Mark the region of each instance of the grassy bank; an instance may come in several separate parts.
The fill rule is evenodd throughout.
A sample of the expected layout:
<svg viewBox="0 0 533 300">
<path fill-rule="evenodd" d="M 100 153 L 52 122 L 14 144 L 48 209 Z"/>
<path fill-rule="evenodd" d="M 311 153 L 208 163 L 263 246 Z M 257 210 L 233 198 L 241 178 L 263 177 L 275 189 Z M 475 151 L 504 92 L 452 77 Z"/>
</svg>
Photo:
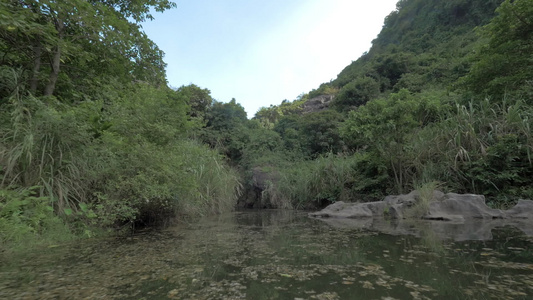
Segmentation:
<svg viewBox="0 0 533 300">
<path fill-rule="evenodd" d="M 54 97 L 35 97 L 21 87 L 14 76 L 7 103 L 2 105 L 0 129 L 1 134 L 0 147 L 0 237 L 2 250 L 27 243 L 53 243 L 66 239 L 92 236 L 106 228 L 116 229 L 172 222 L 208 214 L 219 213 L 232 209 L 240 192 L 239 176 L 218 152 L 189 138 L 190 132 L 196 128 L 188 113 L 187 99 L 178 92 L 165 88 L 157 88 L 142 84 L 132 84 L 127 90 L 108 86 L 110 98 L 93 100 L 71 105 L 59 101 Z M 8 69 L 3 69 L 5 78 L 14 73 Z"/>
</svg>

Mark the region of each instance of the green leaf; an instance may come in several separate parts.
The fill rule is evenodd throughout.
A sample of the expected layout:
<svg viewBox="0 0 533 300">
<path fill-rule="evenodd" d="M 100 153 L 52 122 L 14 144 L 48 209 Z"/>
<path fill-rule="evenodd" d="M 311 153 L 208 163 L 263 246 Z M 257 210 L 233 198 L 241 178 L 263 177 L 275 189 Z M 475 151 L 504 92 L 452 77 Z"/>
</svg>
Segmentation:
<svg viewBox="0 0 533 300">
<path fill-rule="evenodd" d="M 87 204 L 83 203 L 80 203 L 79 206 L 81 210 L 81 211 L 86 212 L 87 212 L 88 208 Z"/>
</svg>

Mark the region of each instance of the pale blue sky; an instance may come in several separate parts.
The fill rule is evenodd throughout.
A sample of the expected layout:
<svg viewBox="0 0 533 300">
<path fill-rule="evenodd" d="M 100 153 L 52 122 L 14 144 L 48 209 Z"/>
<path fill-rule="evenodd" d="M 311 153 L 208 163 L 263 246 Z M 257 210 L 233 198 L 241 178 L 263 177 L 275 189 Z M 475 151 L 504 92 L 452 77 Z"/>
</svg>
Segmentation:
<svg viewBox="0 0 533 300">
<path fill-rule="evenodd" d="M 176 0 L 177 8 L 155 15 L 155 20 L 143 24 L 144 31 L 165 53 L 165 61 L 168 65 L 167 76 L 170 86 L 177 87 L 193 83 L 203 88 L 208 88 L 216 100 L 226 102 L 234 98 L 246 109 L 249 117 L 253 117 L 259 108 L 281 103 L 285 99 L 293 101 L 300 94 L 309 92 L 321 84 L 335 78 L 340 71 L 370 48 L 371 42 L 381 30 L 385 17 L 395 9 L 396 0 L 262 0 Z"/>
</svg>

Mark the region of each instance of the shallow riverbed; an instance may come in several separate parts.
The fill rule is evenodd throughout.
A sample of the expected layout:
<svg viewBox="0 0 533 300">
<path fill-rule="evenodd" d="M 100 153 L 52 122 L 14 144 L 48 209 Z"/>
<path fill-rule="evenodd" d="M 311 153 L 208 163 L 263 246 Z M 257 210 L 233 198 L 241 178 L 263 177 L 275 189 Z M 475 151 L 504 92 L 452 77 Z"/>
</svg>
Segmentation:
<svg viewBox="0 0 533 300">
<path fill-rule="evenodd" d="M 437 234 L 425 223 L 411 225 L 414 235 L 395 235 L 382 233 L 359 227 L 337 226 L 315 219 L 308 218 L 306 212 L 286 211 L 244 211 L 203 219 L 198 223 L 161 230 L 141 233 L 127 238 L 84 241 L 69 245 L 37 251 L 19 261 L 3 263 L 0 272 L 0 299 L 292 299 L 533 299 L 533 239 L 514 227 L 506 226 L 493 229 L 489 240 L 455 240 Z"/>
</svg>

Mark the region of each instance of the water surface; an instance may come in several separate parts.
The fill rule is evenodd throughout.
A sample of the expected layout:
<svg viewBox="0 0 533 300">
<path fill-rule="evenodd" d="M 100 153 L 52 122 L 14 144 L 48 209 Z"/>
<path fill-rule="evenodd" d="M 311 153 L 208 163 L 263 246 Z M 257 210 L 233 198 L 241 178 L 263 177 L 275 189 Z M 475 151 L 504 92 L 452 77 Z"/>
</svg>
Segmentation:
<svg viewBox="0 0 533 300">
<path fill-rule="evenodd" d="M 39 250 L 17 261 L 2 264 L 0 271 L 0 299 L 292 299 L 524 299 L 533 299 L 533 239 L 517 228 L 509 226 L 491 227 L 489 239 L 470 240 L 463 238 L 457 240 L 432 228 L 431 223 L 411 224 L 410 234 L 400 235 L 380 232 L 361 226 L 339 226 L 307 217 L 307 213 L 292 211 L 244 211 L 203 219 L 198 223 L 161 230 L 141 233 L 126 238 L 85 241 L 71 245 Z"/>
</svg>

